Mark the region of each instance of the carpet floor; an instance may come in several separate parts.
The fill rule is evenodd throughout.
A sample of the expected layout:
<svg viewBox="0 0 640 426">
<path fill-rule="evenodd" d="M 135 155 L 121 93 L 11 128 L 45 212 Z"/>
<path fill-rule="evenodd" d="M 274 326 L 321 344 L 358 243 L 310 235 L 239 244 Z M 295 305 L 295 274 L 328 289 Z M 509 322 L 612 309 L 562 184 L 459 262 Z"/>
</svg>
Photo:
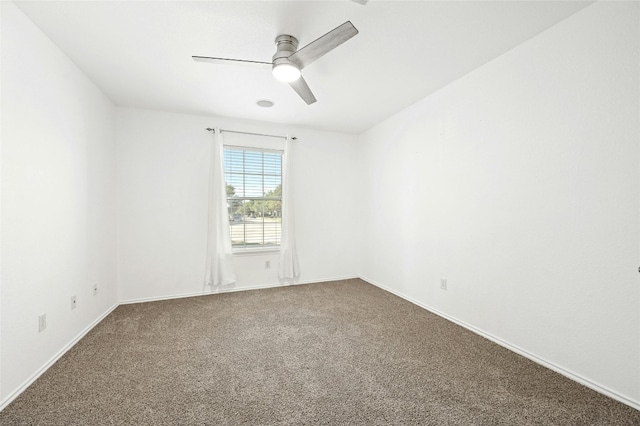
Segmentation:
<svg viewBox="0 0 640 426">
<path fill-rule="evenodd" d="M 231 293 L 120 306 L 92 330 L 0 414 L 1 425 L 274 425 L 375 425 L 398 424 L 442 425 L 640 425 L 640 412 L 589 389 L 400 298 L 360 280 L 349 280 Z"/>
</svg>

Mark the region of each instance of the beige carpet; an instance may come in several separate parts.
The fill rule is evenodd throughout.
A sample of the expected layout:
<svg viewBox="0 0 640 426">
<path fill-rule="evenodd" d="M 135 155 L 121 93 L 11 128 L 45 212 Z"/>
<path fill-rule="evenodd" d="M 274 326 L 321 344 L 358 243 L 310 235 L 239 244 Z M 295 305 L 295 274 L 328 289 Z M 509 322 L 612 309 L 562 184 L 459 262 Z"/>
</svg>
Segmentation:
<svg viewBox="0 0 640 426">
<path fill-rule="evenodd" d="M 586 388 L 439 317 L 358 279 L 121 306 L 105 319 L 0 414 L 1 425 L 104 425 L 108 424 L 159 425 L 316 424 L 335 425 L 417 424 L 426 425 L 640 425 L 640 412 Z"/>
</svg>

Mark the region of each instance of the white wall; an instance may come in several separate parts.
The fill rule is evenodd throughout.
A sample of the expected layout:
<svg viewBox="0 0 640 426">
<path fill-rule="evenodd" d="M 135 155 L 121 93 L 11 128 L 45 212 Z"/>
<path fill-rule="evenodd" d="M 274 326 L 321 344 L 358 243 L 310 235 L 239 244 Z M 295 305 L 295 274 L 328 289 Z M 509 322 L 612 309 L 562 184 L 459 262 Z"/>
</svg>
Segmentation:
<svg viewBox="0 0 640 426">
<path fill-rule="evenodd" d="M 525 352 L 640 408 L 640 286 L 638 281 L 639 213 L 639 81 L 640 22 L 638 3 L 597 3 L 362 134 L 359 141 L 362 158 L 363 249 L 359 269 L 361 276 Z M 441 276 L 448 279 L 448 291 L 439 289 Z"/>
<path fill-rule="evenodd" d="M 1 222 L 2 230 L 1 253 L 1 375 L 0 406 L 78 336 L 116 304 L 115 264 L 115 109 L 109 100 L 11 2 L 2 2 L 2 97 Z M 38 333 L 38 316 L 47 313 L 47 329 Z M 77 308 L 72 311 L 70 305 L 71 295 L 77 296 Z M 99 284 L 99 295 L 92 296 L 93 283 Z"/>
<path fill-rule="evenodd" d="M 211 287 L 203 288 L 206 250 L 208 186 L 211 134 L 204 129 L 210 127 L 280 135 L 289 134 L 297 136 L 294 153 L 295 202 L 298 252 L 302 272 L 300 283 L 356 276 L 357 246 L 352 237 L 355 220 L 356 136 L 294 128 L 240 120 L 131 109 L 117 108 L 118 247 L 118 272 L 119 296 L 121 301 L 143 300 L 211 292 Z M 268 255 L 241 255 L 234 257 L 238 280 L 235 285 L 214 291 L 280 285 L 276 274 L 278 257 L 275 253 Z M 265 260 L 271 260 L 271 269 L 265 270 Z"/>
<path fill-rule="evenodd" d="M 296 222 L 303 283 L 359 275 L 505 343 L 639 407 L 640 401 L 640 292 L 637 279 L 640 200 L 639 195 L 639 10 L 635 3 L 603 3 L 590 7 L 386 121 L 359 137 L 301 129 L 231 119 L 116 108 L 12 3 L 2 2 L 2 51 L 1 270 L 0 406 L 117 302 L 201 293 L 206 251 L 206 211 L 210 134 L 203 129 L 210 126 L 296 136 Z M 277 285 L 276 255 L 236 256 L 239 282 L 230 289 Z M 49 326 L 42 334 L 37 331 L 37 315 L 46 311 Z M 448 277 L 449 290 L 439 290 L 439 277 Z M 69 296 L 78 296 L 78 309 L 70 311 Z M 94 282 L 101 287 L 97 297 L 90 293 Z M 264 260 L 271 260 L 273 270 L 264 270 Z"/>
</svg>

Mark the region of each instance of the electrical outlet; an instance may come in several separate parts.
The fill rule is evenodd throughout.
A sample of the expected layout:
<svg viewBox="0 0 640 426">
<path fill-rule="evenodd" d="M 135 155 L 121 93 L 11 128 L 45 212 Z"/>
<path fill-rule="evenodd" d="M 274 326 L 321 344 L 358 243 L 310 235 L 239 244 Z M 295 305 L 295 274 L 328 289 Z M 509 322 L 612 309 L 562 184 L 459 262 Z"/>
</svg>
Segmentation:
<svg viewBox="0 0 640 426">
<path fill-rule="evenodd" d="M 441 278 L 440 281 L 440 288 L 443 290 L 447 290 L 447 279 L 445 278 Z"/>
<path fill-rule="evenodd" d="M 46 313 L 44 313 L 38 316 L 38 331 L 41 332 L 45 330 L 46 328 Z"/>
<path fill-rule="evenodd" d="M 93 296 L 96 296 L 98 293 L 98 285 L 96 282 L 93 287 Z"/>
<path fill-rule="evenodd" d="M 71 310 L 76 309 L 77 305 L 77 303 L 76 296 L 71 296 Z"/>
<path fill-rule="evenodd" d="M 270 269 L 270 261 L 265 261 L 265 269 Z"/>
</svg>

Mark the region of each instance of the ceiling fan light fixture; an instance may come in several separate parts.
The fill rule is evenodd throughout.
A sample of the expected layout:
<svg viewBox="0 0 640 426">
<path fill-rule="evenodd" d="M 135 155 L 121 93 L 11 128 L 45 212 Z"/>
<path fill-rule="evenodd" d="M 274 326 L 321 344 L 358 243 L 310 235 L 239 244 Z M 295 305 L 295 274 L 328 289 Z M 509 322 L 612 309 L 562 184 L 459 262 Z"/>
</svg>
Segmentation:
<svg viewBox="0 0 640 426">
<path fill-rule="evenodd" d="M 273 67 L 272 72 L 275 78 L 280 81 L 288 83 L 296 80 L 300 78 L 301 72 L 299 68 L 292 64 L 288 63 L 282 63 L 280 64 L 275 64 Z"/>
</svg>

